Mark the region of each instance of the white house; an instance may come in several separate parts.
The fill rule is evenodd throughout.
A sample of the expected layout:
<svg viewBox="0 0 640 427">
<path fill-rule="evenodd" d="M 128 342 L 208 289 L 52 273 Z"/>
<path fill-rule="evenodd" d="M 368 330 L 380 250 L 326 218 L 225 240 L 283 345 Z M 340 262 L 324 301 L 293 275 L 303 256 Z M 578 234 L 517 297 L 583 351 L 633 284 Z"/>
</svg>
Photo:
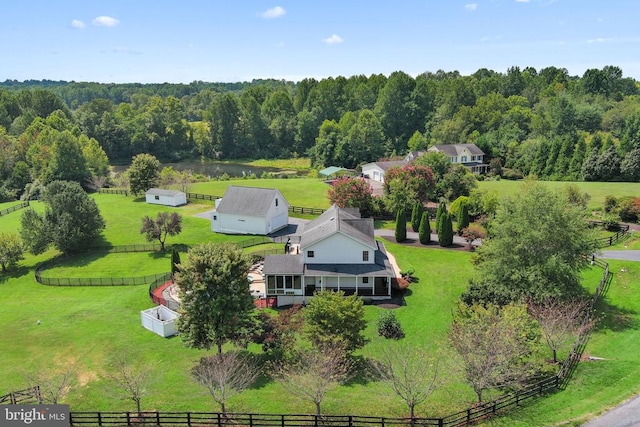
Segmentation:
<svg viewBox="0 0 640 427">
<path fill-rule="evenodd" d="M 478 147 L 474 144 L 445 144 L 441 145 L 434 145 L 427 150 L 446 153 L 452 163 L 461 164 L 470 169 L 473 174 L 483 174 L 487 172 L 490 166 L 482 162 L 484 162 L 485 153 Z"/>
<path fill-rule="evenodd" d="M 282 194 L 277 189 L 236 186 L 229 186 L 221 200 L 216 201 L 216 208 L 211 217 L 211 225 L 212 231 L 229 234 L 247 234 L 266 235 L 288 226 L 288 214 L 289 204 Z"/>
<path fill-rule="evenodd" d="M 406 162 L 402 160 L 397 161 L 385 161 L 368 163 L 362 166 L 362 173 L 364 176 L 376 181 L 384 182 L 384 176 L 387 170 L 392 167 L 399 166 L 403 166 Z"/>
<path fill-rule="evenodd" d="M 270 255 L 265 258 L 263 269 L 266 285 L 266 297 L 276 297 L 278 306 L 296 304 L 305 302 L 318 290 L 342 290 L 348 295 L 355 294 L 375 299 L 389 299 L 391 295 L 391 282 L 396 274 L 388 258 L 383 244 L 375 239 L 373 218 L 361 218 L 358 209 L 350 208 L 339 208 L 335 205 L 307 224 L 302 234 L 298 254 Z"/>
<path fill-rule="evenodd" d="M 147 203 L 155 204 L 159 204 L 169 206 L 178 206 L 186 204 L 187 202 L 186 194 L 184 192 L 157 188 L 152 188 L 147 190 L 145 194 Z"/>
</svg>

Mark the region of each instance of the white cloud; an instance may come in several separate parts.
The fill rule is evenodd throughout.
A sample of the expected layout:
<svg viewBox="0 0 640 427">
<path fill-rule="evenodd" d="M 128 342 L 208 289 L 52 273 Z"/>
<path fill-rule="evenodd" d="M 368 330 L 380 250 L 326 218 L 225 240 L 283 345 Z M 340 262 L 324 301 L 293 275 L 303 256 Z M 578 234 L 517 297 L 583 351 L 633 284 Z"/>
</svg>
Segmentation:
<svg viewBox="0 0 640 427">
<path fill-rule="evenodd" d="M 343 43 L 344 41 L 341 37 L 335 34 L 334 34 L 329 37 L 322 40 L 323 43 L 328 44 L 330 45 Z"/>
<path fill-rule="evenodd" d="M 471 4 L 467 4 L 463 7 L 469 11 L 473 11 L 477 10 L 478 4 L 476 3 L 469 3 Z"/>
<path fill-rule="evenodd" d="M 259 15 L 266 19 L 271 19 L 281 17 L 285 15 L 287 11 L 283 8 L 279 6 L 275 6 L 275 7 L 268 9 Z"/>
<path fill-rule="evenodd" d="M 516 0 L 516 2 L 521 3 L 528 3 L 531 1 L 529 0 Z"/>
<path fill-rule="evenodd" d="M 106 16 L 99 16 L 95 18 L 92 20 L 93 25 L 98 26 L 113 27 L 118 25 L 120 21 L 117 19 L 112 17 Z"/>
<path fill-rule="evenodd" d="M 610 38 L 594 38 L 596 39 L 591 39 L 587 40 L 587 43 L 609 43 L 614 42 L 614 39 Z"/>
<path fill-rule="evenodd" d="M 71 26 L 78 29 L 82 29 L 85 28 L 85 23 L 82 21 L 75 19 L 74 18 L 71 22 Z"/>
</svg>

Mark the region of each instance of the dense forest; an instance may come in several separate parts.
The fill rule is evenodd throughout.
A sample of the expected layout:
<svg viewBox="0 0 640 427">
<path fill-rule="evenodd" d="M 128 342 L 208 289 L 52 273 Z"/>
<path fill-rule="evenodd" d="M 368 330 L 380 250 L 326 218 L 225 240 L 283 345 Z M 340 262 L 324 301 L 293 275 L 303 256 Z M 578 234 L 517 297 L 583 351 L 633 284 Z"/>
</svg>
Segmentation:
<svg viewBox="0 0 640 427">
<path fill-rule="evenodd" d="M 510 178 L 534 174 L 544 180 L 640 181 L 640 85 L 633 79 L 624 77 L 621 69 L 613 65 L 600 69 L 589 69 L 581 76 L 570 76 L 566 69 L 551 67 L 541 69 L 512 67 L 503 73 L 482 68 L 468 77 L 455 72 L 429 72 L 413 77 L 399 71 L 388 76 L 380 75 L 308 79 L 296 83 L 277 80 L 260 80 L 242 83 L 140 84 L 112 84 L 48 81 L 0 82 L 0 177 L 4 193 L 21 192 L 29 182 L 68 178 L 82 181 L 103 176 L 109 163 L 128 163 L 135 154 L 146 152 L 168 162 L 187 158 L 240 159 L 310 156 L 314 167 L 333 165 L 349 167 L 426 148 L 431 144 L 475 143 L 486 153 L 493 172 Z"/>
</svg>

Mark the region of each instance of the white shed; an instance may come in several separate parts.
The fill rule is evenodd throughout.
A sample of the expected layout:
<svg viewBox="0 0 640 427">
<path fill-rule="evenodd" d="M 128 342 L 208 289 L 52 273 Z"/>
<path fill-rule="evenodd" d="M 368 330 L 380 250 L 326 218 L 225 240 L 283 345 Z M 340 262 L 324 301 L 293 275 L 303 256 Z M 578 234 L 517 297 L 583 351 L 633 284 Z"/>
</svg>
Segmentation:
<svg viewBox="0 0 640 427">
<path fill-rule="evenodd" d="M 142 325 L 147 329 L 163 337 L 169 337 L 177 334 L 176 321 L 179 315 L 165 306 L 160 305 L 143 311 L 141 311 L 141 317 Z"/>
<path fill-rule="evenodd" d="M 245 234 L 266 235 L 288 226 L 288 214 L 289 204 L 279 190 L 275 189 L 238 186 L 229 186 L 220 202 L 216 202 L 216 209 L 211 216 L 212 231 L 229 234 Z"/>
<path fill-rule="evenodd" d="M 146 202 L 153 204 L 159 204 L 167 206 L 179 206 L 187 203 L 186 193 L 180 191 L 163 189 L 157 188 L 152 188 L 146 191 Z"/>
</svg>

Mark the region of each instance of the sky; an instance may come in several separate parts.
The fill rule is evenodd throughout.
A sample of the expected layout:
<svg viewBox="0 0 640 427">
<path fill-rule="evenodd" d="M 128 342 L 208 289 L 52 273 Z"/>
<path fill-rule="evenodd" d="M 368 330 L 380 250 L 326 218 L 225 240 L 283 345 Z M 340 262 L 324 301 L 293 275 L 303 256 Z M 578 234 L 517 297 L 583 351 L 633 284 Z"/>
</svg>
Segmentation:
<svg viewBox="0 0 640 427">
<path fill-rule="evenodd" d="M 640 80 L 640 0 L 285 0 L 4 0 L 0 14 L 0 81 L 38 79 L 116 83 L 138 82 L 143 83 L 236 82 L 268 77 L 296 81 L 309 77 L 320 79 L 329 77 L 380 74 L 402 71 L 414 76 L 427 71 L 456 71 L 466 76 L 484 67 L 504 74 L 510 66 L 543 68 L 550 66 L 567 69 L 570 75 L 582 76 L 586 69 L 614 65 L 622 68 L 624 76 Z"/>
</svg>

